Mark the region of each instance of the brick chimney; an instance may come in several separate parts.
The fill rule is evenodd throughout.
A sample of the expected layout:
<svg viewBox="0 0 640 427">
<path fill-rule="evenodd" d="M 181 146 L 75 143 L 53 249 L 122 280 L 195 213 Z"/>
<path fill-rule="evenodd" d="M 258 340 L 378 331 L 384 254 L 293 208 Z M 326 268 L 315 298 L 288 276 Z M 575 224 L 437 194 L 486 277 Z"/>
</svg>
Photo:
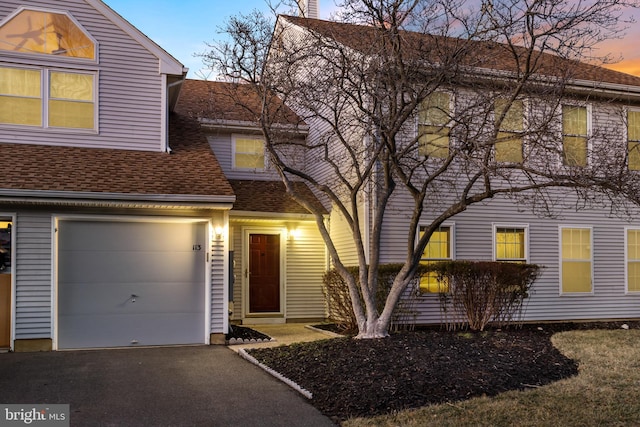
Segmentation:
<svg viewBox="0 0 640 427">
<path fill-rule="evenodd" d="M 299 8 L 299 16 L 308 18 L 319 19 L 319 5 L 318 7 L 319 0 L 297 0 Z"/>
</svg>

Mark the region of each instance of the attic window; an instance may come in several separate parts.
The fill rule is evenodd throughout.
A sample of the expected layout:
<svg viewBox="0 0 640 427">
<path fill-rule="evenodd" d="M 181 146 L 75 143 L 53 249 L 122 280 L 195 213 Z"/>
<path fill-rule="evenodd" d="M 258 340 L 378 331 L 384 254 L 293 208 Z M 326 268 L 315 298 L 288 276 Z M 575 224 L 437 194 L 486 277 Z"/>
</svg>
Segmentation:
<svg viewBox="0 0 640 427">
<path fill-rule="evenodd" d="M 23 9 L 0 25 L 0 50 L 24 53 L 32 53 L 54 55 L 58 56 L 91 59 L 95 59 L 96 54 L 95 43 L 75 21 L 68 14 L 35 10 Z"/>
</svg>

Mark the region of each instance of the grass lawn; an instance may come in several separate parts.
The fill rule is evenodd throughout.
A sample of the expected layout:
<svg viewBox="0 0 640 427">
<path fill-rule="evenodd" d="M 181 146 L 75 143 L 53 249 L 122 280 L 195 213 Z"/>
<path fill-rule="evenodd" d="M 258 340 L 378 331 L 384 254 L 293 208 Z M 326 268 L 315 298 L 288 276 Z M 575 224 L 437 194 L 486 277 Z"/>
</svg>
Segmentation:
<svg viewBox="0 0 640 427">
<path fill-rule="evenodd" d="M 531 390 L 506 392 L 493 397 L 481 397 L 459 402 L 441 404 L 369 418 L 350 419 L 341 424 L 346 427 L 383 426 L 563 426 L 640 426 L 640 330 L 579 330 L 556 333 L 550 340 L 565 355 L 579 363 L 579 375 Z"/>
</svg>

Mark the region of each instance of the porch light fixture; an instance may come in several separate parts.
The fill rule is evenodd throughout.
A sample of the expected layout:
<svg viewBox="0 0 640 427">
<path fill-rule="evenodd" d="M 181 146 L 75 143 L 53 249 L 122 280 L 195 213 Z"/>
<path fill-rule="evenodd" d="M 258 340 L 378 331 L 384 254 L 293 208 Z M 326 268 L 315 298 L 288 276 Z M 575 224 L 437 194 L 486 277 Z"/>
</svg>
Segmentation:
<svg viewBox="0 0 640 427">
<path fill-rule="evenodd" d="M 287 234 L 288 240 L 295 240 L 299 235 L 299 231 L 298 229 L 293 227 L 289 227 L 287 230 Z"/>
<path fill-rule="evenodd" d="M 216 239 L 218 240 L 222 239 L 223 231 L 224 231 L 222 226 L 216 226 L 214 230 L 215 236 Z"/>
</svg>

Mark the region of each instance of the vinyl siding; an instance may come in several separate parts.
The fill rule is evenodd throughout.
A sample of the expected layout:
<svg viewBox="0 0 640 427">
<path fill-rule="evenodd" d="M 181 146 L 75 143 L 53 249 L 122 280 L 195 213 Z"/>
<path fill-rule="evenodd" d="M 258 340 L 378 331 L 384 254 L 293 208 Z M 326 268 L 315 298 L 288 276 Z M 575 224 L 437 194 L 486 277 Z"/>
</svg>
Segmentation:
<svg viewBox="0 0 640 427">
<path fill-rule="evenodd" d="M 631 318 L 640 318 L 640 295 L 625 294 L 625 262 L 624 231 L 626 226 L 640 226 L 640 220 L 629 222 L 623 219 L 608 216 L 609 211 L 606 206 L 585 211 L 565 211 L 563 217 L 555 219 L 543 218 L 535 215 L 529 210 L 518 209 L 511 200 L 497 199 L 481 205 L 476 205 L 451 219 L 450 223 L 455 224 L 455 247 L 456 259 L 471 260 L 493 260 L 493 224 L 529 224 L 529 262 L 543 266 L 542 274 L 533 286 L 530 298 L 525 301 L 525 321 Z M 560 295 L 559 262 L 560 235 L 559 226 L 591 227 L 593 231 L 593 294 L 583 295 Z M 437 295 L 422 295 L 417 302 L 417 323 L 437 323 L 441 320 Z M 390 246 L 395 248 L 395 253 L 385 252 L 388 262 L 402 260 L 403 252 L 399 250 L 404 243 Z M 389 248 L 385 240 L 384 248 Z"/>
<path fill-rule="evenodd" d="M 227 323 L 228 314 L 226 308 L 226 295 L 225 287 L 228 286 L 228 256 L 224 239 L 219 241 L 215 237 L 212 239 L 211 254 L 211 262 L 210 266 L 211 272 L 211 314 L 210 321 L 211 333 L 227 333 Z M 213 225 L 222 223 L 222 215 L 217 214 L 214 218 Z"/>
<path fill-rule="evenodd" d="M 323 285 L 322 278 L 326 268 L 326 253 L 323 241 L 314 222 L 301 224 L 298 228 L 299 234 L 294 240 L 287 240 L 286 264 L 286 314 L 288 319 L 305 318 L 326 318 L 325 300 L 322 289 Z"/>
<path fill-rule="evenodd" d="M 162 150 L 161 131 L 161 96 L 162 80 L 159 74 L 159 60 L 118 27 L 82 0 L 58 0 L 52 8 L 59 10 L 66 10 L 98 41 L 98 63 L 87 61 L 86 70 L 97 72 L 96 82 L 98 86 L 96 106 L 99 110 L 98 121 L 98 133 L 46 129 L 0 125 L 0 142 L 4 142 L 109 148 L 151 151 Z M 0 61 L 12 65 L 28 64 L 43 65 L 64 69 L 76 69 L 83 61 L 71 61 L 59 60 L 52 56 L 24 59 L 7 55 L 7 51 L 0 51 Z M 0 21 L 21 6 L 47 9 L 52 7 L 50 1 L 23 1 L 7 0 L 0 3 Z"/>
<path fill-rule="evenodd" d="M 342 263 L 346 266 L 357 266 L 359 263 L 356 249 L 351 230 L 343 215 L 334 207 L 331 211 L 330 218 L 330 235 Z"/>
<path fill-rule="evenodd" d="M 16 287 L 15 304 L 15 339 L 52 338 L 52 259 L 51 255 L 52 245 L 51 239 L 52 227 L 51 215 L 46 213 L 19 212 L 16 217 L 15 232 L 15 247 L 16 251 L 14 271 Z"/>
</svg>

